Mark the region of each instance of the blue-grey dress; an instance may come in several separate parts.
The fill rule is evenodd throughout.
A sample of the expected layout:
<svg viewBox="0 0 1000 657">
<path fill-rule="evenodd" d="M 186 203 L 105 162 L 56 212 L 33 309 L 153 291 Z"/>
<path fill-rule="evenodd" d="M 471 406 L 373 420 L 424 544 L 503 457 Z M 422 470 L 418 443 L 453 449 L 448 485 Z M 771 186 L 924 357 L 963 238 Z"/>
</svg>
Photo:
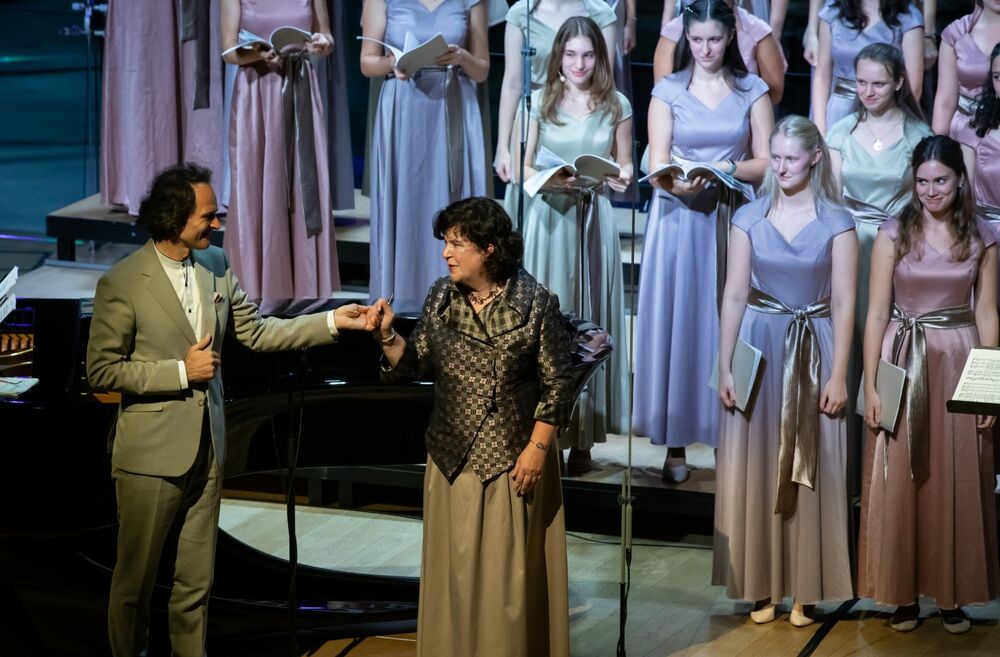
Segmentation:
<svg viewBox="0 0 1000 657">
<path fill-rule="evenodd" d="M 486 193 L 486 162 L 481 119 L 475 83 L 458 70 L 424 69 L 407 80 L 387 79 L 382 87 L 373 131 L 371 197 L 370 296 L 394 297 L 397 310 L 418 312 L 429 287 L 448 272 L 441 256 L 442 243 L 433 236 L 433 219 L 438 212 L 454 201 Z M 387 25 L 383 41 L 401 49 L 407 31 L 423 42 L 440 32 L 447 42 L 467 46 L 470 10 L 481 0 L 445 0 L 431 12 L 417 0 L 386 0 Z M 449 85 L 457 85 L 459 112 L 450 112 L 448 104 Z M 458 150 L 450 165 L 457 168 L 459 184 L 452 186 L 449 177 L 449 150 Z M 452 126 L 461 137 L 459 144 L 449 137 L 449 121 L 458 122 Z"/>
<path fill-rule="evenodd" d="M 644 241 L 638 297 L 635 356 L 633 421 L 636 434 L 650 437 L 653 443 L 677 447 L 697 442 L 716 445 L 720 410 L 717 394 L 709 386 L 710 370 L 717 351 L 719 330 L 716 295 L 716 217 L 719 193 L 713 186 L 692 197 L 677 197 L 657 189 L 650 207 Z M 653 101 L 669 104 L 673 114 L 672 153 L 693 161 L 745 160 L 750 154 L 750 111 L 753 103 L 769 91 L 765 82 L 751 73 L 735 82 L 738 86 L 718 105 L 711 110 L 688 91 L 691 72 L 688 68 L 665 77 L 652 89 Z"/>
</svg>

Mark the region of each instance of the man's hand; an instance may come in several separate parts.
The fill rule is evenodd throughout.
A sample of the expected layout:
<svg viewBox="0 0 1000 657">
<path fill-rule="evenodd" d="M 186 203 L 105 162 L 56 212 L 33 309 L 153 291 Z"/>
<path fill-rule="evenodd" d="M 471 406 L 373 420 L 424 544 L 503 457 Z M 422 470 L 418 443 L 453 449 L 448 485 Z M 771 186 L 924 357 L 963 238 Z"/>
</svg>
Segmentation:
<svg viewBox="0 0 1000 657">
<path fill-rule="evenodd" d="M 371 331 L 374 327 L 368 320 L 369 307 L 354 303 L 341 306 L 336 309 L 334 313 L 334 321 L 335 325 L 338 330 L 348 330 Z"/>
<path fill-rule="evenodd" d="M 217 369 L 221 367 L 221 356 L 208 348 L 212 339 L 210 334 L 206 334 L 201 340 L 190 348 L 184 360 L 185 372 L 189 383 L 204 382 L 211 380 L 215 376 Z"/>
</svg>

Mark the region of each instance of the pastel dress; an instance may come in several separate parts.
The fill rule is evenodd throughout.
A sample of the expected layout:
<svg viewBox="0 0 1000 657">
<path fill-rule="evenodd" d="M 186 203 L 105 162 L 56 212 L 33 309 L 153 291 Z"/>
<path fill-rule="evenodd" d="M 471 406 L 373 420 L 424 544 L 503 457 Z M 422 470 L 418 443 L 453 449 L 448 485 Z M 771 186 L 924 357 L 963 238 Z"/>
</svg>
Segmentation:
<svg viewBox="0 0 1000 657">
<path fill-rule="evenodd" d="M 563 441 L 581 449 L 590 449 L 595 442 L 606 442 L 606 433 L 622 433 L 628 430 L 627 398 L 629 386 L 628 347 L 620 241 L 607 193 L 595 193 L 585 200 L 586 193 L 541 192 L 533 198 L 527 198 L 523 228 L 525 269 L 560 298 L 562 310 L 591 321 L 608 331 L 614 346 L 610 360 L 601 368 L 581 395 L 577 407 L 579 419 Z M 558 117 L 562 125 L 541 120 L 542 89 L 533 93 L 532 117 L 539 125 L 538 144 L 568 162 L 585 153 L 612 159 L 616 126 L 605 112 L 595 112 L 578 119 L 559 109 Z M 632 117 L 631 105 L 622 93 L 616 96 L 621 110 L 620 122 Z M 516 212 L 516 198 L 508 198 L 506 210 L 513 216 Z"/>
<path fill-rule="evenodd" d="M 931 129 L 924 123 L 911 117 L 905 119 L 902 138 L 885 148 L 874 157 L 863 147 L 854 134 L 859 131 L 862 139 L 870 139 L 870 135 L 864 127 L 855 128 L 858 116 L 852 113 L 831 126 L 826 138 L 828 146 L 840 153 L 842 161 L 841 174 L 845 207 L 855 216 L 859 245 L 854 344 L 860 346 L 867 314 L 870 265 L 873 244 L 880 225 L 890 217 L 897 216 L 912 198 L 911 156 L 914 149 L 921 139 L 932 134 Z M 857 388 L 859 381 L 855 380 L 849 390 L 853 393 Z M 858 357 L 855 369 L 856 379 L 861 365 Z"/>
<path fill-rule="evenodd" d="M 737 21 L 736 28 L 737 45 L 748 71 L 756 75 L 759 71 L 756 54 L 759 42 L 772 33 L 772 29 L 765 19 L 760 18 L 742 7 L 735 7 Z M 680 13 L 671 20 L 661 27 L 660 36 L 677 43 L 683 38 L 683 14 Z"/>
<path fill-rule="evenodd" d="M 150 2 L 115 0 L 108 4 L 102 83 L 100 166 L 101 203 L 123 205 L 129 214 L 136 215 L 156 173 L 181 162 L 194 162 L 213 170 L 217 193 L 222 176 L 223 137 L 226 127 L 223 97 L 223 72 L 217 58 L 220 52 L 219 13 L 218 2 L 210 3 L 207 15 L 198 15 L 196 4 L 177 0 Z"/>
<path fill-rule="evenodd" d="M 948 25 L 941 34 L 941 39 L 955 50 L 956 68 L 959 85 L 958 105 L 951 122 L 950 137 L 960 141 L 960 133 L 972 116 L 974 103 L 990 70 L 989 54 L 984 52 L 975 41 L 971 32 L 982 13 L 982 8 L 977 8 L 974 12 L 962 17 Z"/>
<path fill-rule="evenodd" d="M 1000 596 L 1000 563 L 998 559 L 994 465 L 994 432 L 976 430 L 976 415 L 948 413 L 946 406 L 956 387 L 969 352 L 981 343 L 974 320 L 949 328 L 925 327 L 925 356 L 921 359 L 901 318 L 909 319 L 971 304 L 985 248 L 995 247 L 997 238 L 985 221 L 977 220 L 982 241 L 974 240 L 969 258 L 960 262 L 949 253 L 940 253 L 923 238 L 895 265 L 893 276 L 894 318 L 887 325 L 882 343 L 881 357 L 909 370 L 906 395 L 912 394 L 916 362 L 924 364 L 928 391 L 923 401 L 914 396 L 907 403 L 921 406 L 926 419 L 915 426 L 926 431 L 926 450 L 910 450 L 910 428 L 905 411 L 901 411 L 895 434 L 868 432 L 864 463 L 859 545 L 858 594 L 884 604 L 908 605 L 922 596 L 933 597 L 940 609 L 990 602 Z M 899 239 L 899 223 L 894 219 L 880 228 L 894 242 Z M 898 332 L 903 332 L 898 356 L 893 346 Z"/>
<path fill-rule="evenodd" d="M 713 584 L 726 586 L 730 598 L 755 601 L 769 598 L 776 603 L 789 596 L 804 604 L 853 598 L 848 533 L 847 457 L 845 412 L 833 418 L 812 407 L 817 417 L 816 433 L 798 438 L 813 441 L 816 446 L 815 472 L 811 486 L 801 483 L 788 484 L 795 497 L 790 510 L 778 514 L 779 449 L 784 422 L 796 423 L 794 415 L 783 417 L 783 371 L 793 354 L 786 353 L 786 335 L 794 321 L 792 314 L 763 312 L 750 303 L 743 316 L 738 338 L 763 351 L 763 364 L 755 399 L 745 412 L 723 409 L 718 443 L 713 564 Z M 751 286 L 778 300 L 790 311 L 804 311 L 821 302 L 828 304 L 832 286 L 833 242 L 838 235 L 855 230 L 852 216 L 840 208 L 817 204 L 816 217 L 788 241 L 767 218 L 772 201 L 768 195 L 738 209 L 732 225 L 746 234 L 751 244 Z M 834 361 L 834 322 L 828 311 L 809 317 L 807 327 L 819 351 L 817 398 L 829 379 Z"/>
<path fill-rule="evenodd" d="M 977 213 L 980 219 L 987 220 L 996 232 L 1000 233 L 1000 130 L 994 129 L 980 139 L 974 130 L 966 124 L 959 129 L 955 137 L 959 142 L 973 150 L 975 159 L 974 184 L 974 192 L 977 204 Z"/>
<path fill-rule="evenodd" d="M 282 67 L 262 61 L 238 67 L 232 95 L 229 135 L 230 195 L 224 242 L 233 269 L 250 298 L 273 300 L 296 298 L 327 298 L 340 287 L 336 246 L 331 216 L 326 126 L 319 84 L 309 57 L 302 56 L 300 73 L 292 75 L 302 87 L 283 94 L 291 59 L 286 57 Z M 292 26 L 311 31 L 313 24 L 313 0 L 241 0 L 241 28 L 258 35 L 269 35 L 277 26 Z M 294 105 L 287 101 L 294 95 Z"/>
<path fill-rule="evenodd" d="M 487 174 L 482 127 L 475 83 L 457 68 L 428 67 L 406 80 L 387 78 L 382 87 L 373 129 L 371 195 L 370 297 L 394 297 L 398 310 L 418 312 L 426 293 L 435 280 L 448 274 L 442 255 L 442 242 L 433 236 L 433 220 L 437 213 L 456 200 L 485 195 Z M 445 0 L 431 12 L 418 0 L 387 0 L 387 26 L 383 41 L 400 49 L 408 32 L 422 43 L 440 32 L 447 42 L 467 46 L 470 11 L 480 0 Z"/>
<path fill-rule="evenodd" d="M 827 104 L 826 124 L 828 128 L 855 110 L 856 92 L 856 74 L 854 62 L 856 56 L 866 46 L 876 43 L 888 43 L 902 50 L 903 34 L 914 29 L 922 29 L 924 25 L 922 12 L 913 4 L 909 4 L 907 10 L 898 16 L 898 25 L 890 26 L 883 19 L 859 32 L 840 19 L 840 11 L 835 5 L 835 0 L 826 0 L 818 14 L 819 19 L 829 24 L 831 36 L 832 72 L 831 91 Z"/>
<path fill-rule="evenodd" d="M 636 435 L 649 436 L 654 444 L 678 447 L 698 442 L 714 446 L 718 437 L 720 406 L 716 392 L 709 387 L 710 371 L 718 349 L 717 278 L 717 211 L 721 192 L 714 185 L 691 197 L 679 197 L 656 189 L 650 208 L 644 240 L 635 333 L 633 424 Z M 754 101 L 768 93 L 767 85 L 752 73 L 735 81 L 738 86 L 715 107 L 710 109 L 689 92 L 691 68 L 664 77 L 652 90 L 653 101 L 669 104 L 673 114 L 672 157 L 695 161 L 745 160 L 750 156 L 750 111 Z"/>
</svg>

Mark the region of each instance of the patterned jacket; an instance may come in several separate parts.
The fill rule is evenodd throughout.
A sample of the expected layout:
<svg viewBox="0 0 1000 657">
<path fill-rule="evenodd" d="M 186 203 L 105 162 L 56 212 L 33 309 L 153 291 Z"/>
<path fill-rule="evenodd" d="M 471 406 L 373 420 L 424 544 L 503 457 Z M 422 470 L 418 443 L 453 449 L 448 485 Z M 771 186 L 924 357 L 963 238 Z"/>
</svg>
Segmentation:
<svg viewBox="0 0 1000 657">
<path fill-rule="evenodd" d="M 466 456 L 480 480 L 486 482 L 512 468 L 530 436 L 535 420 L 561 427 L 569 423 L 573 402 L 570 369 L 570 337 L 556 296 L 521 269 L 497 300 L 485 326 L 463 297 L 463 293 L 446 277 L 438 280 L 431 288 L 399 364 L 382 374 L 385 380 L 417 379 L 434 381 L 434 407 L 426 435 L 426 447 L 432 459 L 448 478 L 456 476 Z"/>
</svg>

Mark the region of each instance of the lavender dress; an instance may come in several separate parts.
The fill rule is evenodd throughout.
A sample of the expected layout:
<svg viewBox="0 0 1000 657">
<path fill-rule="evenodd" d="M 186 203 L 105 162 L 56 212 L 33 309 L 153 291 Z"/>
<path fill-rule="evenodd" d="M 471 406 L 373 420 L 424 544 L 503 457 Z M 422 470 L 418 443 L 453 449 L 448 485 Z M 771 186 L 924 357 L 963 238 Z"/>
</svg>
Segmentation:
<svg viewBox="0 0 1000 657">
<path fill-rule="evenodd" d="M 397 309 L 418 312 L 432 283 L 448 273 L 441 255 L 442 243 L 433 237 L 433 218 L 452 201 L 485 194 L 486 176 L 483 134 L 475 83 L 458 70 L 424 69 L 408 80 L 387 79 L 381 90 L 373 131 L 371 193 L 370 296 L 394 296 Z M 445 0 L 432 12 L 417 0 L 388 0 L 386 4 L 388 21 L 383 41 L 400 48 L 408 31 L 422 42 L 440 32 L 448 43 L 466 44 L 470 9 L 480 0 Z M 455 94 L 457 110 L 449 113 L 448 93 Z M 457 185 L 450 184 L 449 167 L 457 167 Z M 449 126 L 460 135 L 459 143 L 450 142 Z M 458 149 L 455 157 L 448 156 L 451 148 Z"/>
<path fill-rule="evenodd" d="M 726 586 L 729 597 L 756 601 L 770 597 L 774 603 L 789 595 L 802 604 L 853 598 L 848 543 L 846 420 L 844 414 L 834 418 L 819 413 L 818 455 L 814 489 L 797 484 L 795 508 L 790 514 L 774 514 L 783 394 L 782 382 L 786 332 L 792 316 L 759 312 L 747 307 L 738 336 L 763 352 L 764 365 L 755 402 L 747 413 L 723 410 L 717 461 L 713 584 Z M 830 295 L 834 237 L 855 229 L 852 215 L 840 209 L 818 205 L 816 218 L 789 241 L 767 219 L 771 201 L 767 196 L 737 210 L 732 225 L 746 233 L 751 242 L 751 285 L 793 308 L 804 308 Z M 820 352 L 820 391 L 829 379 L 834 357 L 834 331 L 831 317 L 812 317 L 811 322 Z"/>
<path fill-rule="evenodd" d="M 102 203 L 123 205 L 131 215 L 137 215 L 140 203 L 156 173 L 179 162 L 192 161 L 213 169 L 217 187 L 222 179 L 222 139 L 226 123 L 223 102 L 223 69 L 219 62 L 219 11 L 217 2 L 212 2 L 207 30 L 207 57 L 203 62 L 208 70 L 208 107 L 195 110 L 196 68 L 199 41 L 181 41 L 181 15 L 178 0 L 147 2 L 119 0 L 109 3 L 107 24 L 107 37 L 104 51 L 100 190 Z"/>
<path fill-rule="evenodd" d="M 978 8 L 973 12 L 951 23 L 941 34 L 941 39 L 955 50 L 959 94 L 958 105 L 951 122 L 950 136 L 959 141 L 959 133 L 971 118 L 972 108 L 990 69 L 989 53 L 984 53 L 971 34 L 973 28 L 982 13 L 982 9 Z"/>
<path fill-rule="evenodd" d="M 327 298 L 340 287 L 335 241 L 331 219 L 326 129 L 319 86 L 311 64 L 306 62 L 314 132 L 311 140 L 315 161 L 298 164 L 299 145 L 289 145 L 295 157 L 291 166 L 286 163 L 285 125 L 282 90 L 285 77 L 281 68 L 261 61 L 239 67 L 233 90 L 229 144 L 231 182 L 229 210 L 226 221 L 225 245 L 233 267 L 249 297 L 267 300 L 293 298 Z M 276 27 L 288 25 L 311 31 L 313 0 L 241 0 L 241 28 L 259 35 L 269 35 Z M 313 167 L 318 182 L 315 198 L 319 209 L 320 233 L 308 237 L 301 183 L 302 169 Z"/>
<path fill-rule="evenodd" d="M 833 64 L 831 93 L 827 105 L 826 124 L 828 128 L 853 111 L 856 98 L 856 76 L 854 59 L 863 48 L 874 43 L 889 43 L 901 49 L 904 32 L 924 27 L 922 12 L 912 4 L 898 17 L 899 25 L 891 27 L 882 20 L 862 31 L 856 31 L 840 19 L 840 12 L 834 5 L 835 0 L 826 0 L 818 15 L 821 20 L 828 23 L 831 31 L 832 60 Z"/>
<path fill-rule="evenodd" d="M 720 410 L 717 394 L 709 387 L 710 370 L 717 351 L 719 326 L 716 298 L 716 212 L 719 191 L 712 187 L 693 197 L 680 198 L 657 190 L 649 212 L 643 248 L 636 332 L 633 420 L 636 434 L 650 436 L 653 443 L 677 447 L 699 442 L 715 446 L 717 442 Z M 714 110 L 706 107 L 688 91 L 690 68 L 664 77 L 653 89 L 654 102 L 664 102 L 671 107 L 674 119 L 672 150 L 682 158 L 699 161 L 744 160 L 750 155 L 750 111 L 753 103 L 768 92 L 765 82 L 751 74 L 737 81 L 738 86 Z"/>
<path fill-rule="evenodd" d="M 945 407 L 958 382 L 969 351 L 981 342 L 976 325 L 958 328 L 926 329 L 927 417 L 928 441 L 927 474 L 913 481 L 905 416 L 900 418 L 896 433 L 889 438 L 869 432 L 865 451 L 859 544 L 858 594 L 884 604 L 903 605 L 912 603 L 920 595 L 934 597 L 940 609 L 988 602 L 1000 596 L 1000 559 L 997 546 L 993 431 L 977 432 L 974 415 L 949 413 Z M 896 264 L 893 274 L 893 300 L 908 317 L 970 303 L 985 248 L 995 247 L 997 238 L 985 221 L 977 222 L 982 241 L 974 241 L 969 258 L 962 262 L 936 251 L 926 240 L 918 240 L 918 244 Z M 882 358 L 893 362 L 893 341 L 900 323 L 895 319 L 886 326 L 881 352 Z M 879 229 L 895 242 L 899 239 L 899 223 L 891 219 Z M 894 362 L 903 367 L 908 358 L 906 346 Z"/>
</svg>

